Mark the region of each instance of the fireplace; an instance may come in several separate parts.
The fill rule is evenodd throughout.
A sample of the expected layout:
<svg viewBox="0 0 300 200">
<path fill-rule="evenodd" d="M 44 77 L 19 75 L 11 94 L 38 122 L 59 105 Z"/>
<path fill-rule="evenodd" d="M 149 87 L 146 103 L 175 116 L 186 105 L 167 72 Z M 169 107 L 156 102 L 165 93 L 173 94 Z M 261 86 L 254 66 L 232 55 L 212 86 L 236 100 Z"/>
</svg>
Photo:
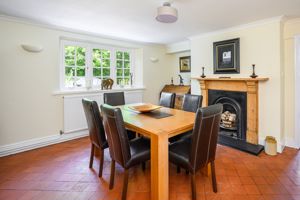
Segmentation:
<svg viewBox="0 0 300 200">
<path fill-rule="evenodd" d="M 232 147 L 252 154 L 257 155 L 263 150 L 263 146 L 258 144 L 259 132 L 259 121 L 258 117 L 259 109 L 258 103 L 259 99 L 259 83 L 267 81 L 269 78 L 231 78 L 221 77 L 219 78 L 193 78 L 199 81 L 201 92 L 203 99 L 202 106 L 204 107 L 216 103 L 222 103 L 224 108 L 224 112 L 222 115 L 222 123 L 220 127 L 220 132 L 218 142 L 220 144 Z M 208 97 L 212 95 L 212 92 L 214 97 Z"/>
<path fill-rule="evenodd" d="M 223 104 L 223 112 L 221 116 L 220 130 L 219 134 L 235 139 L 246 141 L 246 137 L 247 115 L 247 92 L 234 91 L 214 90 L 208 90 L 208 105 L 211 105 L 219 103 Z"/>
</svg>

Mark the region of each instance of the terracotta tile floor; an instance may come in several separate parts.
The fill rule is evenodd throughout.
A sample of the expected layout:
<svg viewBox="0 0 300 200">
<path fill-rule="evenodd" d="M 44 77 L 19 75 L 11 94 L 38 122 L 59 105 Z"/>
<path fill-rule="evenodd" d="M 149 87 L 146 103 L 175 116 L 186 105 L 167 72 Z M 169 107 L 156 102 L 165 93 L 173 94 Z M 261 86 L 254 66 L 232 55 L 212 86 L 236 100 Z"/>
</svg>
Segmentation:
<svg viewBox="0 0 300 200">
<path fill-rule="evenodd" d="M 104 174 L 102 180 L 97 177 L 98 165 L 98 159 L 95 159 L 94 166 L 94 170 L 88 169 L 90 146 L 88 138 L 81 139 L 34 150 L 7 157 L 0 158 L 0 199 L 10 200 L 11 199 L 32 199 L 43 200 L 47 199 L 52 200 L 62 199 L 67 200 L 78 199 L 87 200 L 101 199 L 110 200 L 120 199 L 123 176 L 122 170 L 118 165 L 114 189 L 110 191 L 108 188 L 108 184 L 110 172 L 110 159 L 107 149 L 105 153 Z M 216 167 L 218 186 L 218 194 L 213 193 L 210 179 L 199 172 L 197 175 L 197 194 L 198 200 L 278 200 L 300 200 L 300 153 L 294 149 L 286 148 L 282 154 L 274 157 L 267 156 L 263 153 L 257 157 L 226 147 L 219 145 L 217 150 Z M 150 170 L 148 161 L 146 171 L 142 172 L 141 165 L 130 170 L 128 193 L 127 199 L 144 200 L 150 199 Z M 190 177 L 183 172 L 180 174 L 176 174 L 176 166 L 170 165 L 170 199 L 175 200 L 183 200 L 191 198 L 190 187 Z"/>
</svg>

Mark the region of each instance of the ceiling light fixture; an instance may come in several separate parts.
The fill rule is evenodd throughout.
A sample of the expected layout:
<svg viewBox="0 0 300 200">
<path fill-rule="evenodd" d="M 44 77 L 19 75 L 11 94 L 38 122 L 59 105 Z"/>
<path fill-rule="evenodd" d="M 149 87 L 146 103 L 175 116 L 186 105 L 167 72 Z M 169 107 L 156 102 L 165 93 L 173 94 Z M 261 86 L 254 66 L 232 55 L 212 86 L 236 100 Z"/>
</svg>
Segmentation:
<svg viewBox="0 0 300 200">
<path fill-rule="evenodd" d="M 164 5 L 160 7 L 159 6 L 157 12 L 156 20 L 163 23 L 173 23 L 177 21 L 178 17 L 177 9 L 173 7 L 171 7 L 171 3 L 170 2 L 166 2 L 162 4 Z"/>
</svg>

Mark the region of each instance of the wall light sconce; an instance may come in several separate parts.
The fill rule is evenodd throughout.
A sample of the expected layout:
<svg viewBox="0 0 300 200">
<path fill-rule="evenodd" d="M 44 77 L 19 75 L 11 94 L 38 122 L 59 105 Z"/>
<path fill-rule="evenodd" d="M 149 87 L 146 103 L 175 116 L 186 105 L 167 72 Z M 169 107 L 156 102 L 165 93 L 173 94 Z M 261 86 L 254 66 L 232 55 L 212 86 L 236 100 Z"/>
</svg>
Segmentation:
<svg viewBox="0 0 300 200">
<path fill-rule="evenodd" d="M 35 53 L 41 52 L 43 49 L 43 47 L 38 45 L 21 44 L 21 46 L 25 51 Z"/>
<path fill-rule="evenodd" d="M 149 58 L 151 62 L 155 63 L 159 61 L 160 60 L 156 57 L 151 57 Z"/>
</svg>

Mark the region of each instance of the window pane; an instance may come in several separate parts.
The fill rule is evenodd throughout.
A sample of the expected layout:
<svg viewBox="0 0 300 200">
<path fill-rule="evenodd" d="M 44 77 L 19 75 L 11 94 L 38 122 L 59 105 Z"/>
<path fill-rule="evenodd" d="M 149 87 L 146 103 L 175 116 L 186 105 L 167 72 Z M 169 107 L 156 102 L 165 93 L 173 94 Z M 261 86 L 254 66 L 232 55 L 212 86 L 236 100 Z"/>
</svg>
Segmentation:
<svg viewBox="0 0 300 200">
<path fill-rule="evenodd" d="M 106 50 L 102 50 L 102 58 L 105 59 L 110 59 L 110 51 Z"/>
<path fill-rule="evenodd" d="M 97 59 L 94 58 L 93 61 L 93 66 L 96 67 L 100 67 L 101 65 L 101 60 Z"/>
<path fill-rule="evenodd" d="M 110 76 L 110 69 L 108 68 L 103 68 L 103 76 Z"/>
<path fill-rule="evenodd" d="M 65 75 L 66 77 L 70 77 L 75 76 L 75 69 L 71 67 L 65 67 Z"/>
<path fill-rule="evenodd" d="M 65 87 L 73 87 L 75 83 L 74 82 L 74 77 L 66 77 L 65 80 Z"/>
<path fill-rule="evenodd" d="M 85 66 L 85 48 L 79 47 L 77 47 L 77 56 L 76 54 L 77 62 L 77 66 Z"/>
<path fill-rule="evenodd" d="M 65 59 L 65 65 L 68 66 L 74 66 L 75 65 L 75 61 L 74 57 L 68 56 L 66 56 Z"/>
<path fill-rule="evenodd" d="M 116 55 L 117 59 L 123 59 L 123 52 L 119 51 L 117 51 Z"/>
<path fill-rule="evenodd" d="M 126 68 L 130 68 L 130 62 L 129 61 L 125 61 L 124 64 L 125 69 Z"/>
<path fill-rule="evenodd" d="M 81 76 L 79 77 L 85 76 L 85 68 L 80 68 L 82 67 L 78 68 L 80 67 L 76 68 L 77 76 Z"/>
<path fill-rule="evenodd" d="M 93 68 L 93 76 L 101 76 L 101 68 Z"/>
<path fill-rule="evenodd" d="M 117 76 L 123 76 L 123 69 L 117 69 Z"/>
<path fill-rule="evenodd" d="M 123 79 L 124 78 L 117 78 L 117 85 L 120 85 Z"/>
<path fill-rule="evenodd" d="M 74 57 L 75 55 L 75 46 L 65 46 L 65 56 L 67 56 Z"/>
<path fill-rule="evenodd" d="M 130 69 L 124 69 L 124 76 L 129 76 L 130 74 Z"/>
<path fill-rule="evenodd" d="M 100 49 L 93 49 L 93 58 L 95 58 L 100 59 L 101 55 L 101 53 Z"/>
<path fill-rule="evenodd" d="M 130 79 L 128 78 L 124 78 L 124 85 L 129 85 L 130 83 Z"/>
<path fill-rule="evenodd" d="M 117 68 L 122 68 L 123 67 L 122 62 L 122 60 L 117 60 Z"/>
<path fill-rule="evenodd" d="M 130 60 L 130 57 L 129 52 L 124 52 L 124 59 L 126 60 Z"/>
<path fill-rule="evenodd" d="M 110 67 L 110 60 L 106 59 L 104 61 L 103 59 L 102 66 L 103 67 Z"/>
<path fill-rule="evenodd" d="M 93 85 L 98 86 L 100 86 L 101 80 L 101 79 L 94 77 L 93 78 Z"/>
</svg>

